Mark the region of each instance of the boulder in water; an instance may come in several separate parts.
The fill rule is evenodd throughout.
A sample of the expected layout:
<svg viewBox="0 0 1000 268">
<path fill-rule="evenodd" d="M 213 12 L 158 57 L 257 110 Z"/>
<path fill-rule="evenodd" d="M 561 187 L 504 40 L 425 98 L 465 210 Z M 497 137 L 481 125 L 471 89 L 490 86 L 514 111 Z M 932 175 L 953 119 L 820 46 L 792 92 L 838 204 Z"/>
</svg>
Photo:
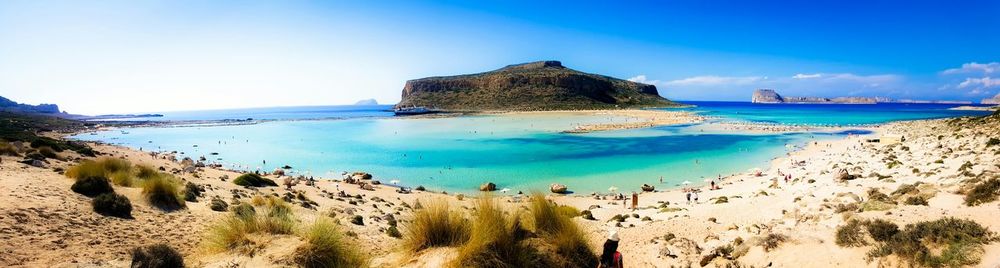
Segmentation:
<svg viewBox="0 0 1000 268">
<path fill-rule="evenodd" d="M 494 183 L 490 182 L 487 182 L 483 184 L 479 187 L 480 192 L 481 191 L 494 191 L 496 190 L 496 186 Z"/>
<path fill-rule="evenodd" d="M 555 183 L 550 185 L 550 190 L 552 193 L 563 194 L 567 193 L 568 192 L 568 188 L 567 186 L 562 184 Z"/>
<path fill-rule="evenodd" d="M 643 184 L 641 187 L 642 190 L 646 192 L 650 192 L 654 191 L 655 187 L 651 185 L 647 184 Z"/>
</svg>

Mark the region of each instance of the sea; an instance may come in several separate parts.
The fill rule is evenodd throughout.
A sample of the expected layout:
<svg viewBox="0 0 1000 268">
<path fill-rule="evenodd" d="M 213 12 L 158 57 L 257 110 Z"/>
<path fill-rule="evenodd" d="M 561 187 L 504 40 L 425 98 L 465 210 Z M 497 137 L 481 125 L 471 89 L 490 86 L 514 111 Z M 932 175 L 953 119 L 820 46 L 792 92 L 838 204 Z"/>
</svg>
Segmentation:
<svg viewBox="0 0 1000 268">
<path fill-rule="evenodd" d="M 546 191 L 552 183 L 566 184 L 575 193 L 638 191 L 641 184 L 650 184 L 660 189 L 702 184 L 710 179 L 767 167 L 772 160 L 813 141 L 867 133 L 861 126 L 904 120 L 986 115 L 981 111 L 948 110 L 958 105 L 932 104 L 879 104 L 869 105 L 813 104 L 756 104 L 741 102 L 691 102 L 692 107 L 666 109 L 691 111 L 711 118 L 708 122 L 727 121 L 790 125 L 843 126 L 836 131 L 818 131 L 774 134 L 713 130 L 702 123 L 588 133 L 562 133 L 576 125 L 631 120 L 625 117 L 586 115 L 520 114 L 514 115 L 482 115 L 434 118 L 401 118 L 393 115 L 389 105 L 286 107 L 161 113 L 163 117 L 141 119 L 180 122 L 161 126 L 118 129 L 79 134 L 70 138 L 121 145 L 146 151 L 175 152 L 195 159 L 205 157 L 209 163 L 218 163 L 232 169 L 269 171 L 288 165 L 292 174 L 322 178 L 341 178 L 344 172 L 367 171 L 383 183 L 409 187 L 423 186 L 431 190 L 468 193 L 475 192 L 481 183 L 492 182 L 507 193 Z M 203 122 L 231 119 L 257 122 L 236 124 L 207 124 Z M 198 121 L 198 124 L 183 124 L 187 121 Z"/>
</svg>

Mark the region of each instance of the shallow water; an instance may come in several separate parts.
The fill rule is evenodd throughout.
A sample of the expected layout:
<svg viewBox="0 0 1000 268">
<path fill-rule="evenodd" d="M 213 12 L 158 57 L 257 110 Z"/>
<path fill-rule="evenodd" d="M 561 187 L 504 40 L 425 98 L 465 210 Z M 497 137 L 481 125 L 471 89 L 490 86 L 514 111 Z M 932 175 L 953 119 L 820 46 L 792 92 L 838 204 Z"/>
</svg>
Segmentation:
<svg viewBox="0 0 1000 268">
<path fill-rule="evenodd" d="M 298 174 L 336 178 L 344 171 L 369 171 L 382 181 L 399 180 L 401 185 L 412 186 L 423 185 L 430 189 L 464 192 L 474 192 L 480 184 L 488 181 L 514 191 L 546 190 L 551 183 L 566 183 L 571 190 L 582 193 L 606 192 L 611 185 L 626 191 L 638 190 L 642 183 L 654 184 L 660 188 L 677 186 L 684 181 L 700 183 L 707 178 L 741 172 L 754 167 L 765 167 L 771 159 L 783 155 L 794 146 L 818 139 L 832 138 L 848 133 L 802 133 L 770 135 L 702 132 L 697 124 L 580 134 L 559 133 L 578 124 L 628 120 L 627 118 L 603 116 L 525 114 L 497 116 L 477 116 L 425 119 L 399 119 L 383 116 L 371 117 L 365 116 L 342 120 L 278 121 L 248 125 L 201 127 L 154 127 L 129 129 L 127 135 L 120 131 L 107 131 L 75 136 L 84 140 L 98 140 L 145 150 L 178 151 L 193 158 L 205 156 L 209 161 L 240 169 L 268 171 L 287 164 Z M 738 120 L 755 120 L 764 116 L 783 122 L 818 122 L 814 119 L 794 121 L 785 115 L 764 115 L 766 109 L 730 117 L 725 112 L 750 107 L 734 107 L 713 111 L 703 105 L 701 112 Z M 906 118 L 911 115 L 892 115 L 879 118 Z M 845 122 L 880 122 L 869 120 L 851 119 Z M 775 113 L 786 113 L 781 106 Z M 922 110 L 918 116 L 929 116 Z"/>
</svg>

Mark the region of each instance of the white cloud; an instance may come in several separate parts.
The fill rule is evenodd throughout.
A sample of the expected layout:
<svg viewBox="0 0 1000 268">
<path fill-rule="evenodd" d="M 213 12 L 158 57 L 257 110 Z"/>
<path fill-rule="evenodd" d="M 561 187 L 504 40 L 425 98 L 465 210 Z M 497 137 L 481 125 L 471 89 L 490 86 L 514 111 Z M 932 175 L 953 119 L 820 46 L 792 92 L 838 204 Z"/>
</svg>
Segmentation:
<svg viewBox="0 0 1000 268">
<path fill-rule="evenodd" d="M 960 68 L 954 68 L 945 70 L 940 73 L 945 74 L 949 74 L 972 73 L 977 73 L 981 72 L 987 74 L 1000 71 L 1000 63 L 996 62 L 984 63 L 971 62 L 963 64 Z"/>
<path fill-rule="evenodd" d="M 822 77 L 822 74 L 817 73 L 815 74 L 797 74 L 792 77 L 792 78 L 797 79 L 803 79 L 818 78 Z"/>
<path fill-rule="evenodd" d="M 766 80 L 767 76 L 753 76 L 731 77 L 709 75 L 705 76 L 698 76 L 675 80 L 666 82 L 667 85 L 681 86 L 700 85 L 744 85 Z"/>
<path fill-rule="evenodd" d="M 642 74 L 626 79 L 629 81 L 646 84 L 653 85 L 660 83 L 660 80 L 648 80 L 646 75 Z"/>
<path fill-rule="evenodd" d="M 988 88 L 996 86 L 1000 86 L 1000 79 L 996 79 L 989 77 L 983 77 L 981 78 L 967 78 L 956 87 L 961 88 L 966 88 L 973 87 L 976 89 Z"/>
</svg>

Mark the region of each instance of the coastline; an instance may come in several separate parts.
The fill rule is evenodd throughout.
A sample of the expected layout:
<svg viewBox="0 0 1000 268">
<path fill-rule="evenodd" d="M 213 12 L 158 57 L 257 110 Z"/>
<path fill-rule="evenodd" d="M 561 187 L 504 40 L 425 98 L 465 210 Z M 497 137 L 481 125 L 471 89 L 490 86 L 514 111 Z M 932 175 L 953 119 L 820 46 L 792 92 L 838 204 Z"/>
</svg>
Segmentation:
<svg viewBox="0 0 1000 268">
<path fill-rule="evenodd" d="M 722 189 L 710 191 L 702 181 L 685 187 L 700 189 L 700 203 L 686 204 L 684 189 L 653 184 L 663 191 L 639 193 L 639 210 L 623 208 L 623 201 L 613 200 L 606 195 L 548 195 L 559 204 L 590 211 L 597 220 L 574 219 L 584 230 L 592 247 L 598 248 L 608 228 L 617 228 L 623 240 L 618 250 L 626 254 L 625 265 L 632 267 L 659 267 L 673 265 L 697 265 L 711 249 L 741 240 L 753 241 L 766 234 L 777 233 L 790 238 L 779 247 L 768 251 L 749 242 L 739 259 L 740 263 L 758 266 L 828 267 L 833 266 L 871 267 L 899 263 L 891 257 L 870 262 L 865 260 L 868 248 L 842 248 L 832 243 L 836 227 L 853 218 L 885 218 L 901 224 L 948 216 L 974 220 L 994 231 L 1000 230 L 1000 219 L 994 219 L 995 205 L 968 207 L 961 205 L 961 195 L 953 193 L 960 185 L 955 168 L 965 161 L 976 162 L 971 169 L 975 173 L 996 174 L 998 167 L 983 164 L 998 161 L 996 154 L 975 153 L 985 136 L 960 134 L 979 130 L 962 130 L 945 140 L 933 138 L 950 119 L 895 122 L 872 127 L 872 133 L 815 142 L 772 160 L 769 166 L 762 167 L 760 176 L 744 172 L 727 176 L 717 182 Z M 138 245 L 163 237 L 169 237 L 180 251 L 188 256 L 189 265 L 215 267 L 231 262 L 251 266 L 282 266 L 279 261 L 286 256 L 277 248 L 294 246 L 294 241 L 274 240 L 268 250 L 254 257 L 208 254 L 198 251 L 198 238 L 222 214 L 209 210 L 207 201 L 190 203 L 188 209 L 169 213 L 160 212 L 139 201 L 134 202 L 137 211 L 134 220 L 108 219 L 90 212 L 87 200 L 69 191 L 71 180 L 50 169 L 25 167 L 5 155 L 0 175 L 0 182 L 16 190 L 0 194 L 0 215 L 23 215 L 1 218 L 0 222 L 21 230 L 16 234 L 0 232 L 5 240 L 0 249 L 13 254 L 0 259 L 0 263 L 12 266 L 74 266 L 82 264 L 101 266 L 127 266 L 127 245 Z M 372 191 L 334 180 L 318 180 L 314 186 L 297 185 L 288 190 L 281 187 L 246 189 L 220 179 L 237 177 L 239 172 L 205 167 L 177 174 L 184 180 L 206 186 L 209 190 L 203 200 L 217 197 L 230 201 L 235 193 L 283 194 L 293 192 L 300 193 L 317 203 L 317 208 L 296 207 L 295 212 L 308 222 L 331 211 L 341 211 L 336 215 L 382 215 L 370 203 L 394 209 L 405 203 L 413 204 L 420 200 L 443 199 L 458 206 L 470 206 L 472 198 L 462 195 L 416 191 L 410 194 L 398 194 L 393 186 L 377 185 Z M 419 267 L 446 258 L 449 254 L 437 256 L 423 255 L 419 261 L 400 256 L 391 245 L 398 241 L 383 234 L 384 222 L 374 222 L 363 226 L 342 223 L 346 230 L 356 233 L 357 245 L 375 257 L 375 266 Z M 870 187 L 888 193 L 902 185 L 919 181 L 933 186 L 934 195 L 927 206 L 899 205 L 887 210 L 834 213 L 832 206 L 865 201 Z M 887 168 L 882 160 L 889 145 L 872 144 L 864 141 L 886 133 L 907 135 L 909 150 L 895 152 L 901 160 L 915 167 L 930 167 L 938 173 L 924 176 L 905 167 Z M 153 154 L 119 146 L 92 143 L 95 149 L 111 156 L 173 169 L 184 169 L 180 163 L 169 160 L 168 154 Z M 986 245 L 981 266 L 1000 265 L 1000 244 Z M 836 167 L 848 163 L 857 168 L 849 171 L 862 177 L 848 182 L 836 181 Z M 942 164 L 934 164 L 938 144 L 953 149 L 957 152 Z M 337 188 L 350 195 L 362 195 L 366 203 L 351 204 L 333 195 Z M 135 200 L 141 200 L 139 189 L 119 187 L 118 191 Z M 500 199 L 511 206 L 520 206 L 525 199 L 503 194 Z M 51 168 L 65 168 L 73 162 L 52 160 Z M 57 227 L 75 236 L 66 236 L 44 231 Z M 794 176 L 788 183 L 778 178 L 779 170 Z M 607 220 L 619 214 L 634 215 L 620 222 Z M 125 246 L 93 242 L 108 240 L 122 241 Z M 879 179 L 868 173 L 890 175 L 892 181 Z M 46 211 L 65 203 L 66 209 Z M 727 261 L 719 258 L 714 260 L 719 266 Z M 669 233 L 676 239 L 663 239 Z M 346 223 L 346 216 L 335 216 Z"/>
</svg>

